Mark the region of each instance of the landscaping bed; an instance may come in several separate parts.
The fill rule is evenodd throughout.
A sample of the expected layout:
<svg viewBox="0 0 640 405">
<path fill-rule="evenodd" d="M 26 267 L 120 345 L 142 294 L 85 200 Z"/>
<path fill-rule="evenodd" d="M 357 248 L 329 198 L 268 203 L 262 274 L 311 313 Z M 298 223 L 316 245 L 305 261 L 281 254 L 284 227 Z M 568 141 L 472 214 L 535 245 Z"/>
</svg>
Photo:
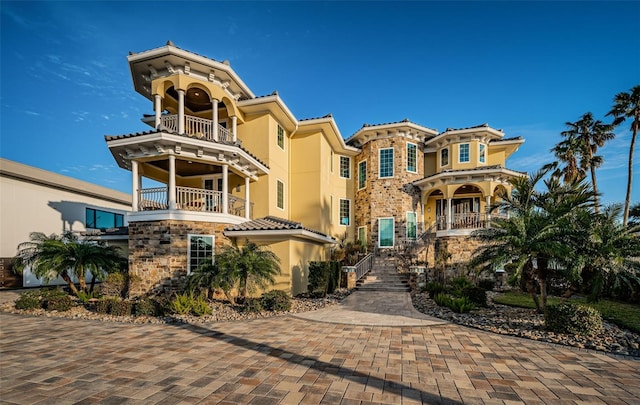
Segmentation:
<svg viewBox="0 0 640 405">
<path fill-rule="evenodd" d="M 496 304 L 493 299 L 501 293 L 487 292 L 487 307 L 480 307 L 468 313 L 455 313 L 448 308 L 439 306 L 430 298 L 428 292 L 414 292 L 412 296 L 413 304 L 416 309 L 424 314 L 462 325 L 500 334 L 516 336 L 538 341 L 560 344 L 585 349 L 597 350 L 626 356 L 640 357 L 640 334 L 620 327 L 610 322 L 604 321 L 602 332 L 589 337 L 550 332 L 544 329 L 544 316 L 533 309 Z"/>
</svg>

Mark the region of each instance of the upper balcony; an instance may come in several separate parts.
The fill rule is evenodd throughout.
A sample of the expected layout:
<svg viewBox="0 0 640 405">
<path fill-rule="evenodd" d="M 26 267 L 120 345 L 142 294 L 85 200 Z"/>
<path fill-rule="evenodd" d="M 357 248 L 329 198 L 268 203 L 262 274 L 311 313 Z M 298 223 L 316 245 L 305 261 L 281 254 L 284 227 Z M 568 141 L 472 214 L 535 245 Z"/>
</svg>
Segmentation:
<svg viewBox="0 0 640 405">
<path fill-rule="evenodd" d="M 253 203 L 229 194 L 226 195 L 226 202 L 222 191 L 218 191 L 179 186 L 175 186 L 175 205 L 174 209 L 179 211 L 198 212 L 220 214 L 227 214 L 248 219 L 252 219 Z M 169 210 L 171 205 L 170 200 L 171 193 L 168 187 L 153 187 L 155 188 L 138 189 L 137 207 L 133 211 L 148 211 Z"/>
<path fill-rule="evenodd" d="M 240 144 L 233 131 L 219 124 L 215 125 L 213 120 L 206 119 L 189 115 L 184 115 L 184 134 L 185 136 L 208 141 L 231 144 Z M 180 127 L 179 118 L 179 114 L 161 114 L 158 129 L 165 130 L 175 133 L 179 133 Z M 145 115 L 142 121 L 152 126 L 156 118 L 152 115 Z"/>
</svg>

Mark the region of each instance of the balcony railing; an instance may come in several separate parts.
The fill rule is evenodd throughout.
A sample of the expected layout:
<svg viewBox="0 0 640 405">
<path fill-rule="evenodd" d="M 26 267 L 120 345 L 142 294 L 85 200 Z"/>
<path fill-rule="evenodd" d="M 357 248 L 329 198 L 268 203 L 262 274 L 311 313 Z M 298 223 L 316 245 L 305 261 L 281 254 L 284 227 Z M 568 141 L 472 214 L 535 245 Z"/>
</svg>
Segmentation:
<svg viewBox="0 0 640 405">
<path fill-rule="evenodd" d="M 233 137 L 231 131 L 219 124 L 217 138 L 213 132 L 213 121 L 189 115 L 185 115 L 185 134 L 188 136 L 215 142 L 229 143 L 233 142 Z M 161 115 L 161 124 L 170 131 L 177 132 L 179 131 L 178 115 L 173 114 L 171 115 Z"/>
<path fill-rule="evenodd" d="M 186 211 L 196 211 L 214 213 L 223 213 L 223 193 L 218 191 L 176 186 L 176 209 Z M 157 187 L 139 190 L 138 207 L 138 211 L 161 210 L 169 210 L 168 187 Z M 228 194 L 228 214 L 243 217 L 245 216 L 245 200 Z M 250 203 L 250 208 L 249 217 L 252 218 L 253 203 Z"/>
<path fill-rule="evenodd" d="M 484 213 L 459 213 L 453 215 L 451 219 L 451 225 L 450 229 L 477 229 L 489 227 L 490 223 L 489 218 L 506 218 L 505 214 L 495 213 L 488 215 Z M 436 226 L 438 231 L 447 230 L 447 217 L 442 215 L 436 217 Z"/>
</svg>

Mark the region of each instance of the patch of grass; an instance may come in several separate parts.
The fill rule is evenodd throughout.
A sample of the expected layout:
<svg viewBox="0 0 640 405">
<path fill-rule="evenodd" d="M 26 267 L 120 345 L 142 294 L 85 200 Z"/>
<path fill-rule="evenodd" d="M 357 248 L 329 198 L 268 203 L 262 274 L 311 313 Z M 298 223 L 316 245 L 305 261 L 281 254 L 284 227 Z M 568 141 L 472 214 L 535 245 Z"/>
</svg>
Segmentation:
<svg viewBox="0 0 640 405">
<path fill-rule="evenodd" d="M 603 318 L 619 326 L 640 334 L 640 306 L 638 305 L 607 300 L 602 300 L 596 303 L 588 303 L 585 298 L 571 298 L 569 302 L 588 306 L 597 309 L 601 313 Z M 507 292 L 498 296 L 494 299 L 494 303 L 512 306 L 528 308 L 535 308 L 535 304 L 529 294 L 514 292 Z M 548 297 L 547 305 L 553 305 L 562 302 L 562 298 L 552 297 Z"/>
</svg>

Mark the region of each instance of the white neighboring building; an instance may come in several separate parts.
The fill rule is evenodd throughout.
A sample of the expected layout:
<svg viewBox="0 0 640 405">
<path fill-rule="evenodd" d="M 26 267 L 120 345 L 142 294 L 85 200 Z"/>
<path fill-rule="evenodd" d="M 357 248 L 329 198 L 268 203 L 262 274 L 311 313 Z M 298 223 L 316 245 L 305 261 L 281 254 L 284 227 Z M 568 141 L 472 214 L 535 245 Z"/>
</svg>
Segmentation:
<svg viewBox="0 0 640 405">
<path fill-rule="evenodd" d="M 131 209 L 131 195 L 5 159 L 0 158 L 0 287 L 5 287 L 3 281 L 7 281 L 9 264 L 17 252 L 17 246 L 22 242 L 28 241 L 31 232 L 42 232 L 47 235 L 60 234 L 66 231 L 86 232 L 122 229 L 127 226 L 127 214 Z M 108 232 L 116 235 L 102 237 L 110 244 L 120 246 L 125 257 L 128 253 L 128 237 L 126 232 Z M 38 286 L 43 284 L 26 270 L 21 284 L 26 287 Z M 60 280 L 50 284 L 65 284 Z"/>
</svg>

